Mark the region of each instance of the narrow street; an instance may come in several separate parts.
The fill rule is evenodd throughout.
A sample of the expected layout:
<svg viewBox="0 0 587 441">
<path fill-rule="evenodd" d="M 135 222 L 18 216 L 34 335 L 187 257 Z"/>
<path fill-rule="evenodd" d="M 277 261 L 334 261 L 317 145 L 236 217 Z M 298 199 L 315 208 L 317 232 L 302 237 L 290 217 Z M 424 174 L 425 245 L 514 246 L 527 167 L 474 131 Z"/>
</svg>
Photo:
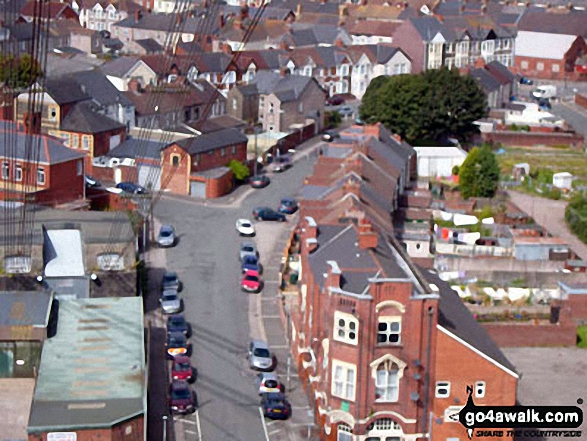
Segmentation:
<svg viewBox="0 0 587 441">
<path fill-rule="evenodd" d="M 285 383 L 287 351 L 285 333 L 278 317 L 278 271 L 285 239 L 297 220 L 292 216 L 284 223 L 263 222 L 256 224 L 257 234 L 254 239 L 260 251 L 265 289 L 261 294 L 246 294 L 240 290 L 241 273 L 237 253 L 239 243 L 248 239 L 240 238 L 234 228 L 237 218 L 252 218 L 251 212 L 254 207 L 265 206 L 276 208 L 283 197 L 297 195 L 315 160 L 310 148 L 317 146 L 318 137 L 306 143 L 296 157 L 294 166 L 284 173 L 271 175 L 271 184 L 265 189 L 256 190 L 243 186 L 227 197 L 206 201 L 189 198 L 163 195 L 153 211 L 158 223 L 172 223 L 175 227 L 180 241 L 173 249 L 157 250 L 150 260 L 147 308 L 156 326 L 163 326 L 163 318 L 157 310 L 158 286 L 164 269 L 177 271 L 184 287 L 181 293 L 185 306 L 184 314 L 192 326 L 193 364 L 199 372 L 194 387 L 198 397 L 199 411 L 195 415 L 170 417 L 168 439 L 178 441 L 255 440 L 276 441 L 301 439 L 294 434 L 308 427 L 307 401 L 299 383 L 291 381 L 293 414 L 291 421 L 265 421 L 261 416 L 258 397 L 254 384 L 255 372 L 250 370 L 246 358 L 247 346 L 252 337 L 266 338 L 278 357 L 277 371 Z M 160 405 L 163 391 L 167 389 L 163 342 L 151 339 L 153 346 L 161 344 L 161 348 L 152 347 L 151 362 L 157 367 L 151 369 L 150 400 L 153 418 L 149 418 L 149 441 L 162 440 L 162 419 L 167 404 Z M 153 336 L 165 330 L 158 327 Z"/>
</svg>

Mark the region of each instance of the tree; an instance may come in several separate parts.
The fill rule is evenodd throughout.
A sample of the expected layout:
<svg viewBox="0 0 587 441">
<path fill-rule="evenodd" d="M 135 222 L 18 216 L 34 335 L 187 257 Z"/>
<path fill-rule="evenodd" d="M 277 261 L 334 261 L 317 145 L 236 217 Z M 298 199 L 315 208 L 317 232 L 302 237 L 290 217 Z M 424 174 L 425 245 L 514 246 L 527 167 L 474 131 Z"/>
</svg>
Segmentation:
<svg viewBox="0 0 587 441">
<path fill-rule="evenodd" d="M 7 57 L 0 55 L 0 79 L 4 84 L 13 89 L 25 88 L 33 84 L 42 73 L 39 63 L 28 54 L 24 54 L 19 58 L 15 58 L 11 55 L 7 56 Z"/>
<path fill-rule="evenodd" d="M 473 197 L 494 197 L 497 188 L 500 172 L 499 166 L 495 156 L 488 145 L 484 145 L 480 148 L 476 147 L 471 150 L 459 170 L 459 183 L 462 196 L 466 199 Z"/>
<path fill-rule="evenodd" d="M 479 130 L 473 122 L 487 115 L 487 97 L 472 77 L 460 75 L 456 69 L 450 70 L 443 68 L 436 70 L 430 70 L 420 74 L 381 76 L 372 80 L 363 97 L 359 113 L 360 118 L 367 123 L 381 122 L 393 132 L 398 134 L 408 142 L 413 143 L 419 140 L 443 141 L 448 137 L 455 137 L 460 140 L 467 140 Z"/>
<path fill-rule="evenodd" d="M 228 163 L 228 167 L 233 171 L 234 178 L 239 181 L 243 181 L 250 176 L 250 171 L 248 167 L 244 164 L 236 160 L 232 160 Z"/>
</svg>

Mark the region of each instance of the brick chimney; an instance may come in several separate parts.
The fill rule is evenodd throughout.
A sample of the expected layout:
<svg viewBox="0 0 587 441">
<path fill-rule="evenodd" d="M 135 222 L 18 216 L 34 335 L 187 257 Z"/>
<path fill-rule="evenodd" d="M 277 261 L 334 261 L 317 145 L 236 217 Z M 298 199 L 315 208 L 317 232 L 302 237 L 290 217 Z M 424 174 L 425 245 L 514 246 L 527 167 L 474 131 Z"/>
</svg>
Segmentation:
<svg viewBox="0 0 587 441">
<path fill-rule="evenodd" d="M 242 6 L 240 10 L 240 17 L 241 21 L 242 21 L 246 20 L 249 16 L 249 8 L 246 4 Z"/>
<path fill-rule="evenodd" d="M 326 280 L 326 286 L 334 288 L 340 288 L 341 271 L 336 261 L 326 261 L 329 266 L 327 273 Z"/>
<path fill-rule="evenodd" d="M 344 167 L 347 172 L 354 172 L 360 176 L 362 176 L 362 166 L 363 162 L 362 161 L 359 157 L 358 155 L 353 155 L 346 158 L 344 163 Z"/>
<path fill-rule="evenodd" d="M 360 187 L 360 183 L 355 180 L 350 178 L 345 182 L 343 183 L 342 188 L 344 195 L 350 194 L 354 194 L 355 196 L 359 197 Z"/>
<path fill-rule="evenodd" d="M 28 134 L 41 134 L 41 112 L 28 113 L 28 112 L 24 114 L 24 132 Z"/>
<path fill-rule="evenodd" d="M 365 135 L 372 136 L 378 139 L 380 138 L 381 123 L 379 122 L 375 124 L 369 124 L 364 126 L 364 131 Z"/>
<path fill-rule="evenodd" d="M 231 55 L 233 51 L 232 50 L 231 46 L 229 44 L 223 43 L 221 46 L 222 52 L 223 52 L 228 55 Z"/>
<path fill-rule="evenodd" d="M 364 218 L 360 220 L 358 228 L 358 245 L 360 249 L 366 249 L 373 248 L 377 247 L 378 243 L 378 235 L 373 229 L 372 225 L 368 219 Z"/>
<path fill-rule="evenodd" d="M 133 92 L 138 93 L 141 91 L 141 87 L 140 83 L 136 78 L 132 78 L 132 79 L 128 81 L 128 90 Z"/>
<path fill-rule="evenodd" d="M 317 225 L 314 219 L 307 215 L 302 223 L 302 248 L 305 252 L 305 254 L 309 254 L 316 250 L 318 246 L 317 237 Z"/>
<path fill-rule="evenodd" d="M 391 134 L 391 137 L 395 139 L 398 143 L 401 143 L 402 141 L 402 139 L 400 135 L 395 133 Z"/>
<path fill-rule="evenodd" d="M 135 23 L 138 23 L 142 18 L 143 14 L 142 10 L 137 10 L 135 13 Z"/>
<path fill-rule="evenodd" d="M 220 29 L 224 28 L 225 24 L 225 20 L 223 12 L 219 13 L 219 25 Z"/>
</svg>

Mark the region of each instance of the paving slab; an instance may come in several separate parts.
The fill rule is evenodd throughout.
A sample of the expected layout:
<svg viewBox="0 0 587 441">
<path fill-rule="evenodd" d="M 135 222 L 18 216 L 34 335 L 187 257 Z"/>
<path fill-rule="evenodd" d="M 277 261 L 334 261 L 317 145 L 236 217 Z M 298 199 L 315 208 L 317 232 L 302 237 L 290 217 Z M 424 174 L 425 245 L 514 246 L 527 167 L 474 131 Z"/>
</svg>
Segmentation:
<svg viewBox="0 0 587 441">
<path fill-rule="evenodd" d="M 26 428 L 28 423 L 29 415 L 34 392 L 35 382 L 34 378 L 4 378 L 0 380 L 0 415 L 3 415 L 0 419 L 0 441 L 6 441 L 27 440 L 27 435 Z"/>
</svg>

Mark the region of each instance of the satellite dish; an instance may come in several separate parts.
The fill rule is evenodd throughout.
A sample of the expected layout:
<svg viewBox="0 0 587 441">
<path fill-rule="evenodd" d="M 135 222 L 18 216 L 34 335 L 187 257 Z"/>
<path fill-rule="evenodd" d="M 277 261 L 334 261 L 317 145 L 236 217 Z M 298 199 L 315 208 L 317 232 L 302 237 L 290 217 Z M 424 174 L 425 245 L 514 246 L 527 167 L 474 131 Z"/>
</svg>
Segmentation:
<svg viewBox="0 0 587 441">
<path fill-rule="evenodd" d="M 423 5 L 420 9 L 420 12 L 425 15 L 431 15 L 431 12 L 427 5 Z"/>
</svg>

